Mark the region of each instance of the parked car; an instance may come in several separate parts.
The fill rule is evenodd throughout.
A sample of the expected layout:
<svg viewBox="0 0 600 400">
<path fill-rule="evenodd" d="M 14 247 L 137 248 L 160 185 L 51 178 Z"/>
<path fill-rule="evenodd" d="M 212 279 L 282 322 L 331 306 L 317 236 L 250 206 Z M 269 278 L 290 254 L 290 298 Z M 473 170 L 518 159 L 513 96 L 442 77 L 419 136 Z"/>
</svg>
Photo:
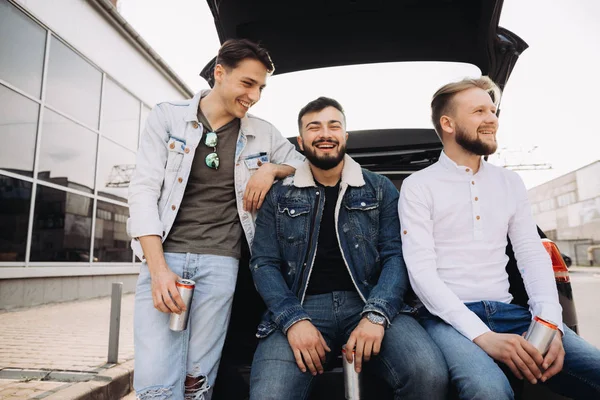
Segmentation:
<svg viewBox="0 0 600 400">
<path fill-rule="evenodd" d="M 567 268 L 569 268 L 572 264 L 572 258 L 567 255 L 563 253 L 561 253 L 561 255 L 564 261 Z"/>
<path fill-rule="evenodd" d="M 319 68 L 377 63 L 430 61 L 465 63 L 477 66 L 483 75 L 489 75 L 503 90 L 520 55 L 528 46 L 520 37 L 498 25 L 503 0 L 473 0 L 385 1 L 277 2 L 269 0 L 207 0 L 221 44 L 229 38 L 248 38 L 262 43 L 270 52 L 276 66 L 274 76 Z M 365 168 L 389 177 L 399 189 L 405 177 L 436 162 L 443 147 L 433 129 L 404 129 L 394 128 L 353 131 L 347 147 L 347 152 Z M 256 329 L 265 305 L 253 286 L 248 264 L 249 252 L 246 245 L 240 265 L 233 310 L 213 399 L 245 399 L 248 395 L 250 366 L 257 342 Z M 540 229 L 540 239 L 551 256 L 565 323 L 577 331 L 577 320 L 567 267 L 556 246 Z M 316 379 L 310 399 L 344 399 L 343 382 L 340 364 L 333 363 L 324 374 Z M 528 298 L 509 242 L 506 250 L 509 260 L 506 268 L 515 302 L 527 306 Z M 556 398 L 540 387 L 521 386 L 520 380 L 514 388 L 523 392 L 527 400 Z M 384 383 L 368 380 L 366 384 L 370 397 L 380 399 L 392 398 Z M 200 73 L 212 87 L 213 58 Z M 351 85 L 369 85 L 368 77 L 358 75 Z M 328 89 L 323 87 L 322 94 L 327 95 Z"/>
</svg>

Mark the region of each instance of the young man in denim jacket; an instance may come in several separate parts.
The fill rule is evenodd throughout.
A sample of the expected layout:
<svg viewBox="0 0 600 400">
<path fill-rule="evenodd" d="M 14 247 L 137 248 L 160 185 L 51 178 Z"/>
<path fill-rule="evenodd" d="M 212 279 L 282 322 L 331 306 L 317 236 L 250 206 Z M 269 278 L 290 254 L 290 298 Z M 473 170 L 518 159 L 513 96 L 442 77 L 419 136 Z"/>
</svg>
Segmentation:
<svg viewBox="0 0 600 400">
<path fill-rule="evenodd" d="M 248 109 L 259 100 L 268 75 L 272 73 L 273 66 L 266 50 L 247 40 L 231 40 L 224 43 L 218 52 L 214 74 L 214 89 L 197 93 L 192 100 L 158 103 L 149 115 L 138 153 L 136 171 L 130 185 L 128 230 L 135 253 L 143 262 L 136 290 L 134 337 L 136 359 L 134 385 L 139 399 L 205 399 L 211 396 L 229 321 L 243 239 L 251 245 L 254 235 L 254 221 L 255 213 L 275 179 L 290 175 L 304 158 L 270 123 L 247 114 Z M 187 331 L 175 332 L 169 330 L 170 312 L 180 313 L 186 308 L 174 284 L 179 277 L 196 281 Z"/>
<path fill-rule="evenodd" d="M 343 344 L 349 350 L 355 350 L 355 370 L 360 371 L 363 367 L 383 377 L 393 389 L 395 398 L 412 399 L 440 399 L 445 397 L 447 381 L 447 368 L 440 351 L 411 315 L 403 314 L 403 297 L 408 285 L 408 277 L 402 256 L 397 209 L 398 191 L 386 177 L 365 170 L 345 153 L 347 136 L 344 111 L 336 100 L 321 97 L 305 105 L 298 117 L 300 135 L 297 140 L 307 159 L 296 171 L 295 175 L 275 184 L 269 193 L 258 215 L 250 265 L 256 287 L 268 309 L 258 329 L 259 343 L 253 360 L 250 383 L 251 399 L 305 399 L 309 394 L 313 378 L 324 371 L 324 365 L 338 354 Z M 346 351 L 347 358 L 352 361 L 352 351 Z"/>
</svg>

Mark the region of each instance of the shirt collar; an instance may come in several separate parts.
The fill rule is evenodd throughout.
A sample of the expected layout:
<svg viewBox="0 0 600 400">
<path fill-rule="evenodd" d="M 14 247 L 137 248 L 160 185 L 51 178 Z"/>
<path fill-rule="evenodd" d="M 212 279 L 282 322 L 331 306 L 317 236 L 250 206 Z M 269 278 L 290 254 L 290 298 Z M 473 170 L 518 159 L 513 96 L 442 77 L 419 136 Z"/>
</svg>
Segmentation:
<svg viewBox="0 0 600 400">
<path fill-rule="evenodd" d="M 204 89 L 194 95 L 190 103 L 187 110 L 184 118 L 186 122 L 190 122 L 194 121 L 199 122 L 197 116 L 200 99 L 204 97 L 210 93 L 211 89 Z M 242 118 L 240 120 L 240 130 L 247 136 L 256 136 L 252 129 L 248 117 L 248 113 Z"/>
<path fill-rule="evenodd" d="M 365 185 L 365 182 L 362 173 L 361 165 L 346 154 L 344 157 L 344 164 L 341 178 L 341 182 L 351 186 L 359 187 Z M 303 164 L 302 164 L 296 169 L 294 177 L 294 186 L 299 187 L 310 187 L 317 186 L 313 177 L 309 162 L 306 158 Z"/>
<path fill-rule="evenodd" d="M 473 176 L 473 172 L 468 167 L 459 165 L 447 156 L 442 149 L 439 159 L 439 163 L 445 168 L 449 171 L 455 173 L 460 174 L 464 176 L 466 172 Z M 478 174 L 482 173 L 485 169 L 485 164 L 487 164 L 483 157 L 480 157 L 480 165 L 479 169 L 477 173 Z"/>
</svg>

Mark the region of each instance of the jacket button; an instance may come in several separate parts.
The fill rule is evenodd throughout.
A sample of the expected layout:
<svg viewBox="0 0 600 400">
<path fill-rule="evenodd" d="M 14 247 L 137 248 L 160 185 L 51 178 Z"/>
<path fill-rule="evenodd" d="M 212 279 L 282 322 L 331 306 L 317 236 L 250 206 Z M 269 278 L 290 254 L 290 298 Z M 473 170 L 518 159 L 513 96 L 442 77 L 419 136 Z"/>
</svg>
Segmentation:
<svg viewBox="0 0 600 400">
<path fill-rule="evenodd" d="M 365 202 L 361 202 L 361 206 L 364 206 L 362 207 L 366 206 L 366 203 Z"/>
<path fill-rule="evenodd" d="M 198 124 L 195 120 L 192 124 L 193 128 L 196 129 L 197 129 L 199 125 Z"/>
<path fill-rule="evenodd" d="M 175 207 L 177 206 L 173 205 L 171 206 L 172 210 L 175 210 L 177 208 Z"/>
<path fill-rule="evenodd" d="M 190 152 L 190 151 L 189 147 L 186 147 L 184 151 L 186 154 Z"/>
<path fill-rule="evenodd" d="M 173 142 L 169 145 L 170 149 L 174 149 L 175 147 L 175 143 Z"/>
<path fill-rule="evenodd" d="M 178 179 L 179 184 L 180 182 L 181 184 L 183 180 L 180 176 Z"/>
<path fill-rule="evenodd" d="M 295 214 L 295 210 L 291 209 L 293 210 L 290 210 L 290 214 Z"/>
</svg>

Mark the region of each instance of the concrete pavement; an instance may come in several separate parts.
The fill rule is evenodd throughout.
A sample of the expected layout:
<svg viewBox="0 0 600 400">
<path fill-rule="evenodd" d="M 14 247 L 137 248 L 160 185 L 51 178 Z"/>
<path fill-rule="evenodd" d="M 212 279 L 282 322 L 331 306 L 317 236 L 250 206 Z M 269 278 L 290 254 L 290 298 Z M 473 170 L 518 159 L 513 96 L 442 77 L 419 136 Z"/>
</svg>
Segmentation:
<svg viewBox="0 0 600 400">
<path fill-rule="evenodd" d="M 111 301 L 110 297 L 40 306 L 12 311 L 0 312 L 0 399 L 12 400 L 24 399 L 68 400 L 73 399 L 119 399 L 132 391 L 133 365 L 133 316 L 134 294 L 125 294 L 122 298 L 119 343 L 118 364 L 107 364 Z"/>
</svg>

